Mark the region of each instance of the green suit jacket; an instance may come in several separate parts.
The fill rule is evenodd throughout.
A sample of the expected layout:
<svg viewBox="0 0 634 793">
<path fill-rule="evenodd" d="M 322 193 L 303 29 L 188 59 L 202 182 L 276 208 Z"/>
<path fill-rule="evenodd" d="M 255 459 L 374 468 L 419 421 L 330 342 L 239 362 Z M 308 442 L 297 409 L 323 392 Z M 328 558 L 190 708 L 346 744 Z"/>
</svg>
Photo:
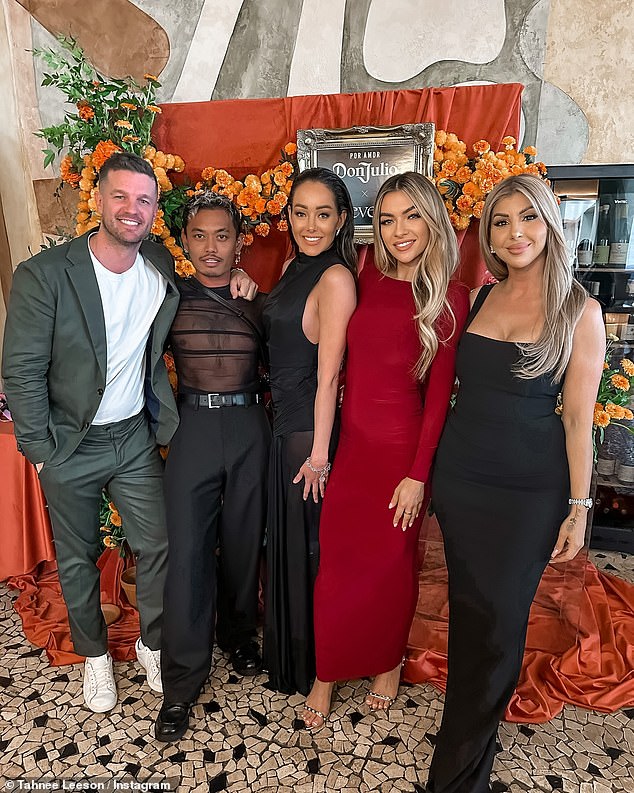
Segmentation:
<svg viewBox="0 0 634 793">
<path fill-rule="evenodd" d="M 107 361 L 105 323 L 99 290 L 88 248 L 88 233 L 70 242 L 44 251 L 19 265 L 14 274 L 5 329 L 2 366 L 5 389 L 15 425 L 15 432 L 19 448 L 31 462 L 61 463 L 73 453 L 86 433 L 96 413 L 104 391 Z M 165 341 L 177 308 L 179 297 L 174 278 L 174 260 L 163 246 L 147 241 L 141 244 L 141 254 L 168 282 L 166 295 L 152 326 L 147 346 L 145 396 L 150 422 L 159 444 L 168 443 L 178 424 L 178 414 L 162 357 Z"/>
</svg>

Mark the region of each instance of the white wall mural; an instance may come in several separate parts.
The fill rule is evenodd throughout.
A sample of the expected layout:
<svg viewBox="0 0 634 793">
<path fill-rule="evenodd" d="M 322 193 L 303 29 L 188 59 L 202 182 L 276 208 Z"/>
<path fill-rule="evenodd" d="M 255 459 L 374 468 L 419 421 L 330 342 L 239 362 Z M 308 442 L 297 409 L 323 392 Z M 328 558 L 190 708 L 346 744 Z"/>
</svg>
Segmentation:
<svg viewBox="0 0 634 793">
<path fill-rule="evenodd" d="M 122 0 L 137 7 L 163 27 L 169 40 L 169 60 L 161 75 L 161 101 L 198 101 L 212 99 L 253 98 L 453 85 L 475 82 L 521 82 L 525 87 L 523 98 L 524 144 L 538 144 L 540 157 L 550 163 L 581 161 L 588 143 L 588 123 L 575 102 L 542 77 L 550 0 L 468 0 L 450 7 L 445 0 L 186 0 L 176 5 L 159 0 Z M 39 91 L 42 123 L 54 123 L 59 115 L 59 99 L 48 89 Z M 34 46 L 54 46 L 52 35 L 35 18 L 32 23 Z"/>
</svg>

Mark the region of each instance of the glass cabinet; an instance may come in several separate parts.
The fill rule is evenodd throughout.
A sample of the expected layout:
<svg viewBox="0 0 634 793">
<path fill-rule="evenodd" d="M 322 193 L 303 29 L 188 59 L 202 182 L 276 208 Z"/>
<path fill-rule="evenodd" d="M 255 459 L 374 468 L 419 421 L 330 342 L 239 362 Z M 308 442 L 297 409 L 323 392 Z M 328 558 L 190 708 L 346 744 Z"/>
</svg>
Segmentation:
<svg viewBox="0 0 634 793">
<path fill-rule="evenodd" d="M 602 305 L 607 336 L 610 341 L 610 368 L 618 369 L 623 358 L 634 360 L 634 164 L 619 165 L 553 166 L 547 170 L 559 202 L 569 258 L 577 278 Z M 634 552 L 634 436 L 616 425 L 608 425 L 605 436 L 597 451 L 595 505 L 592 520 L 591 547 Z"/>
</svg>

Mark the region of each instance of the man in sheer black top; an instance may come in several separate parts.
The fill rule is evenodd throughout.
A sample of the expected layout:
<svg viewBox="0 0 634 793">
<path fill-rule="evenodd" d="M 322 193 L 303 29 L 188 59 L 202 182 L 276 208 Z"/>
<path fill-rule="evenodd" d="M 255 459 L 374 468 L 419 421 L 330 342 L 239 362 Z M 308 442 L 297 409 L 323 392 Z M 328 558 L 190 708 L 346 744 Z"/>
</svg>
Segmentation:
<svg viewBox="0 0 634 793">
<path fill-rule="evenodd" d="M 260 371 L 265 356 L 261 318 L 264 296 L 259 295 L 251 302 L 229 297 L 230 270 L 238 258 L 243 239 L 239 212 L 229 200 L 212 193 L 195 195 L 186 208 L 182 236 L 197 274 L 193 278 L 179 280 L 180 304 L 169 336 L 178 376 L 179 427 L 171 444 L 165 471 L 165 493 L 169 548 L 167 580 L 165 590 L 161 654 L 164 701 L 155 725 L 156 738 L 165 741 L 177 741 L 189 727 L 189 710 L 208 678 L 211 665 L 214 634 L 221 649 L 230 652 L 234 671 L 245 676 L 259 673 L 262 659 L 255 639 L 258 600 L 259 566 L 265 519 L 267 469 L 270 429 L 261 394 Z"/>
</svg>

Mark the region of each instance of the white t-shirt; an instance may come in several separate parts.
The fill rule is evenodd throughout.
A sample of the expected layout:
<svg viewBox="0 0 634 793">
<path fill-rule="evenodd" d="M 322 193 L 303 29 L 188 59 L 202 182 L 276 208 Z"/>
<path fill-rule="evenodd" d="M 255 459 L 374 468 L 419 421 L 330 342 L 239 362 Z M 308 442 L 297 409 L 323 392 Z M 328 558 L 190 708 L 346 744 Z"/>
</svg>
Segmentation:
<svg viewBox="0 0 634 793">
<path fill-rule="evenodd" d="M 167 281 L 153 266 L 147 263 L 139 252 L 131 269 L 119 274 L 112 272 L 102 265 L 92 252 L 89 239 L 89 249 L 99 288 L 105 321 L 107 353 L 106 385 L 100 405 L 92 423 L 101 425 L 123 420 L 137 414 L 144 406 L 145 353 L 151 326 L 166 294 Z"/>
</svg>

